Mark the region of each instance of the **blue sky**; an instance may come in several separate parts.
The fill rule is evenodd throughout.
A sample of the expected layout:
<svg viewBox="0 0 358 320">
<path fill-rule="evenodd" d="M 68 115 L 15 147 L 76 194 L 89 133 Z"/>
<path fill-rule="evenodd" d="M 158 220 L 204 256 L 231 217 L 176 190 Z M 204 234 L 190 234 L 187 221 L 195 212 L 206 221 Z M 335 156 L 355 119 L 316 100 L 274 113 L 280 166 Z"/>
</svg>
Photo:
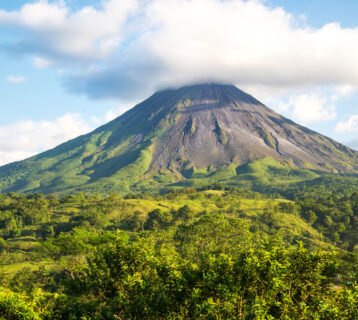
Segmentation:
<svg viewBox="0 0 358 320">
<path fill-rule="evenodd" d="M 357 20 L 358 2 L 354 0 L 344 0 L 340 1 L 334 0 L 299 0 L 301 1 L 293 0 L 267 0 L 266 4 L 273 7 L 278 6 L 283 7 L 286 11 L 291 13 L 296 16 L 305 15 L 308 23 L 312 26 L 318 28 L 330 22 L 339 22 L 344 27 L 348 27 L 353 28 L 357 26 Z"/>
<path fill-rule="evenodd" d="M 350 146 L 358 149 L 358 22 L 356 18 L 358 1 L 312 0 L 291 1 L 277 0 L 255 1 L 231 0 L 130 0 L 86 1 L 82 0 L 60 1 L 31 1 L 5 0 L 0 3 L 0 154 L 0 164 L 22 159 L 52 147 L 77 135 L 85 133 L 117 116 L 156 90 L 166 86 L 175 86 L 202 81 L 230 82 L 247 91 L 281 114 Z"/>
</svg>

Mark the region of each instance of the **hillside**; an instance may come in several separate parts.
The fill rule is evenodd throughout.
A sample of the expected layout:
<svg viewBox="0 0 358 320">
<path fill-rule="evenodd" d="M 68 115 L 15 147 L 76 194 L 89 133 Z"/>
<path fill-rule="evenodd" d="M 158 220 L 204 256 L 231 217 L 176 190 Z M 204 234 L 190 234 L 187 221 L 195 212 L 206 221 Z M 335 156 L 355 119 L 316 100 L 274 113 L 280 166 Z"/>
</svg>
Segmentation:
<svg viewBox="0 0 358 320">
<path fill-rule="evenodd" d="M 323 173 L 356 173 L 358 169 L 358 153 L 335 141 L 299 125 L 277 114 L 251 96 L 231 85 L 209 84 L 202 84 L 175 89 L 164 90 L 156 93 L 121 116 L 91 132 L 29 159 L 0 167 L 0 192 L 26 192 L 65 193 L 82 191 L 106 193 L 112 191 L 123 193 L 185 185 L 200 185 L 217 182 L 236 184 L 246 183 L 259 178 L 263 184 L 295 183 L 316 178 Z"/>
</svg>

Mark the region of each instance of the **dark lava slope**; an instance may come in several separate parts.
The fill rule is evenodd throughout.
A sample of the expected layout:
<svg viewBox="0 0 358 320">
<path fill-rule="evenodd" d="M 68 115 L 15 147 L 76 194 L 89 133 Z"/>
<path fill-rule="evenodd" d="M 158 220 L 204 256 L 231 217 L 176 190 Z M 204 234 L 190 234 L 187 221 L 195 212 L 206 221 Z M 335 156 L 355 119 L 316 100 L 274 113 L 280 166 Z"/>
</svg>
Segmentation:
<svg viewBox="0 0 358 320">
<path fill-rule="evenodd" d="M 335 141 L 297 124 L 279 115 L 251 96 L 233 86 L 212 84 L 192 86 L 176 90 L 170 90 L 159 93 L 158 95 L 178 95 L 177 104 L 172 106 L 170 112 L 178 114 L 176 121 L 155 143 L 155 150 L 152 165 L 158 167 L 164 166 L 181 171 L 183 161 L 188 161 L 192 165 L 198 167 L 212 166 L 217 167 L 232 163 L 241 164 L 265 157 L 270 157 L 291 162 L 302 168 L 311 168 L 341 172 L 356 172 L 358 163 L 358 153 Z"/>
</svg>

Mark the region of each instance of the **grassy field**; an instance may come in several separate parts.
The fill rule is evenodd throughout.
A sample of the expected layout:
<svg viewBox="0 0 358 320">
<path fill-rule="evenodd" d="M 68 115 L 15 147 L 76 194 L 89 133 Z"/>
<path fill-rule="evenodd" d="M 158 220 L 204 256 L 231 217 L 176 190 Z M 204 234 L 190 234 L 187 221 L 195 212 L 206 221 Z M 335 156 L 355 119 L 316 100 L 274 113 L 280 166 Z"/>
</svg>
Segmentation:
<svg viewBox="0 0 358 320">
<path fill-rule="evenodd" d="M 132 231 L 133 220 L 139 219 L 143 228 L 144 223 L 148 218 L 148 214 L 154 210 L 173 215 L 186 205 L 195 219 L 199 219 L 203 214 L 221 214 L 227 218 L 235 218 L 239 219 L 248 225 L 252 231 L 264 234 L 281 234 L 290 244 L 300 239 L 313 246 L 324 244 L 323 236 L 314 228 L 300 217 L 296 211 L 294 202 L 284 199 L 267 199 L 257 196 L 245 197 L 221 190 L 205 190 L 200 192 L 188 190 L 190 191 L 171 193 L 161 196 L 150 196 L 135 199 L 131 198 L 125 199 L 118 195 L 112 197 L 104 198 L 97 196 L 86 198 L 81 194 L 65 198 L 52 207 L 47 207 L 45 211 L 40 208 L 34 224 L 22 226 L 21 231 L 14 236 L 5 236 L 6 232 L 2 229 L 3 244 L 1 264 L 6 274 L 14 274 L 24 268 L 28 268 L 33 271 L 43 267 L 49 270 L 56 270 L 57 266 L 47 258 L 42 245 L 43 241 L 61 234 L 68 234 L 76 228 L 82 228 L 95 232 L 112 232 L 117 230 Z M 34 210 L 29 212 L 34 215 Z"/>
</svg>

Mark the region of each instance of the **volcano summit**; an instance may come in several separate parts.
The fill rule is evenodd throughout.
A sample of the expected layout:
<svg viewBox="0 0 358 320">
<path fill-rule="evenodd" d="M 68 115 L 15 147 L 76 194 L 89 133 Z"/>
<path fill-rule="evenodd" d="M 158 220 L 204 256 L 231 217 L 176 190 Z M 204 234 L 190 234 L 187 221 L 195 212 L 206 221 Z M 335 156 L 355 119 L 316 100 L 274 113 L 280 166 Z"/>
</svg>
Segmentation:
<svg viewBox="0 0 358 320">
<path fill-rule="evenodd" d="M 47 193 L 56 192 L 97 191 L 102 193 L 112 191 L 125 193 L 131 190 L 145 190 L 150 188 L 183 185 L 191 181 L 206 183 L 224 181 L 232 183 L 251 170 L 249 165 L 258 162 L 273 170 L 289 170 L 300 175 L 305 171 L 307 176 L 312 177 L 322 173 L 340 173 L 345 174 L 358 173 L 358 152 L 351 149 L 331 139 L 297 124 L 279 115 L 251 96 L 231 85 L 211 84 L 201 84 L 165 90 L 156 93 L 121 116 L 89 133 L 67 142 L 55 148 L 28 159 L 0 167 L 0 192 L 40 192 Z"/>
</svg>

